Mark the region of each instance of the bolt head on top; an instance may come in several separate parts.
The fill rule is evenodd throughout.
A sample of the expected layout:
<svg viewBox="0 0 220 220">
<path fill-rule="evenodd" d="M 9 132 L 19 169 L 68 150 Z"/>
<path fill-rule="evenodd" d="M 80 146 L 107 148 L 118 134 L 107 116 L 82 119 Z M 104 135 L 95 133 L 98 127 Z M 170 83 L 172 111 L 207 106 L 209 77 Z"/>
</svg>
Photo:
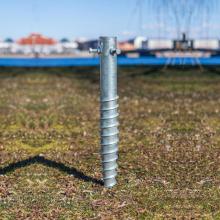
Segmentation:
<svg viewBox="0 0 220 220">
<path fill-rule="evenodd" d="M 89 49 L 89 53 L 98 54 L 102 53 L 101 52 L 101 48 L 99 47 L 97 48 L 91 48 Z"/>
</svg>

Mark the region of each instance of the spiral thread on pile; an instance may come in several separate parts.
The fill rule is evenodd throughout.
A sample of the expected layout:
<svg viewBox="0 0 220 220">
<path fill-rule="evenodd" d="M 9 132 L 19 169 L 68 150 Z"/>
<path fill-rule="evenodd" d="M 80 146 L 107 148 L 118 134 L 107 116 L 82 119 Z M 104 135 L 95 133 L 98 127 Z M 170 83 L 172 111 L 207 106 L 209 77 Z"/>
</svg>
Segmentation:
<svg viewBox="0 0 220 220">
<path fill-rule="evenodd" d="M 103 176 L 104 183 L 105 187 L 110 188 L 114 186 L 116 184 L 117 168 L 118 150 L 119 134 L 118 125 L 119 127 L 118 118 L 118 103 L 117 105 L 118 96 L 114 97 L 115 98 L 105 100 L 101 100 L 101 126 L 100 124 L 101 130 L 101 154 L 102 158 Z"/>
</svg>

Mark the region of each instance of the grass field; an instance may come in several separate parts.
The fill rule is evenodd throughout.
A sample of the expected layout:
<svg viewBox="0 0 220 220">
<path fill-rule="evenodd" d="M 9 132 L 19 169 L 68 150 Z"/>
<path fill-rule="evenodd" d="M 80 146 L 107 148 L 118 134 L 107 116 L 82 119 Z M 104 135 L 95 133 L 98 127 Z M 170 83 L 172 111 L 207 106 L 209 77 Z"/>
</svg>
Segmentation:
<svg viewBox="0 0 220 220">
<path fill-rule="evenodd" d="M 102 186 L 99 150 L 99 70 L 95 68 L 53 69 L 0 69 L 0 219 L 32 219 L 36 220 L 49 219 L 189 219 L 220 219 L 220 76 L 216 73 L 206 70 L 202 72 L 196 69 L 186 70 L 182 69 L 161 71 L 138 67 L 140 68 L 124 68 L 119 70 L 120 118 L 120 149 L 118 185 L 109 191 Z"/>
</svg>

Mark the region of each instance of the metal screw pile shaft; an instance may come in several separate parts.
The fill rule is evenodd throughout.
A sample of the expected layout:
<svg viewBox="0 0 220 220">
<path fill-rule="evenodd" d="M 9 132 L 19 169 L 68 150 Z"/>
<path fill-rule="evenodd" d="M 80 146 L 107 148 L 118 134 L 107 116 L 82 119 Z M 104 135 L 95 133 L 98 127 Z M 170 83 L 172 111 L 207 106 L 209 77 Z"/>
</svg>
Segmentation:
<svg viewBox="0 0 220 220">
<path fill-rule="evenodd" d="M 117 102 L 118 98 L 117 91 L 117 41 L 115 37 L 101 37 L 99 42 L 101 50 L 100 55 L 100 90 L 101 88 L 100 100 L 101 104 L 100 109 L 100 116 L 101 124 L 100 122 L 101 132 L 101 152 L 103 172 L 104 185 L 109 188 L 114 186 L 116 183 L 117 168 L 118 150 L 118 144 L 119 140 L 118 133 L 119 135 L 118 126 L 118 106 Z"/>
</svg>

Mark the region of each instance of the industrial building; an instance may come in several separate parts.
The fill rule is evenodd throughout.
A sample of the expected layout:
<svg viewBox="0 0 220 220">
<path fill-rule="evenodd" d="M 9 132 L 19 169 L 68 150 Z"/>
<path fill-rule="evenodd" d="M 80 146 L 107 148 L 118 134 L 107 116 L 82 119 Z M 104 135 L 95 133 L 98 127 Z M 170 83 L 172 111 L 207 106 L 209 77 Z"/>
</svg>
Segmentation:
<svg viewBox="0 0 220 220">
<path fill-rule="evenodd" d="M 160 57 L 175 56 L 181 56 L 190 55 L 195 56 L 205 57 L 215 55 L 220 53 L 220 39 L 188 39 L 184 33 L 181 39 L 152 38 L 148 38 L 141 36 L 136 37 L 124 41 L 120 41 L 118 44 L 119 49 L 122 51 L 122 56 L 136 57 L 139 56 L 156 56 Z M 35 33 L 30 34 L 30 35 L 17 40 L 14 40 L 10 38 L 0 41 L 0 56 L 67 56 L 86 57 L 91 56 L 88 52 L 89 48 L 97 48 L 98 44 L 98 40 L 94 39 L 95 40 L 80 39 L 70 40 L 65 38 L 58 40 Z"/>
</svg>

